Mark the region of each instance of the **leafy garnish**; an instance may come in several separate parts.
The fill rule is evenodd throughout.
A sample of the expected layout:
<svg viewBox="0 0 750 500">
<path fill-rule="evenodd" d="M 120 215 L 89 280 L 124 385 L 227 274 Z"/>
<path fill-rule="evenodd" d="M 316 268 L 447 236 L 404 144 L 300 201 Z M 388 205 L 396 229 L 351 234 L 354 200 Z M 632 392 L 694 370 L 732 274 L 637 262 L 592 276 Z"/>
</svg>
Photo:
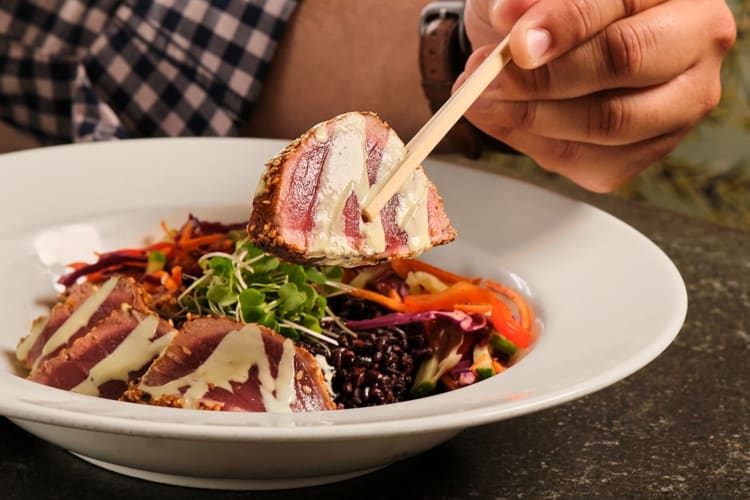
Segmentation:
<svg viewBox="0 0 750 500">
<path fill-rule="evenodd" d="M 232 317 L 240 321 L 258 323 L 297 341 L 301 333 L 330 343 L 337 344 L 328 331 L 323 334 L 320 322 L 326 314 L 327 296 L 338 290 L 344 272 L 338 267 L 309 267 L 283 262 L 257 248 L 247 239 L 237 240 L 233 253 L 217 252 L 207 253 L 198 260 L 203 275 L 186 278 L 188 286 L 178 298 L 178 302 L 187 312 L 200 315 L 207 314 Z"/>
</svg>

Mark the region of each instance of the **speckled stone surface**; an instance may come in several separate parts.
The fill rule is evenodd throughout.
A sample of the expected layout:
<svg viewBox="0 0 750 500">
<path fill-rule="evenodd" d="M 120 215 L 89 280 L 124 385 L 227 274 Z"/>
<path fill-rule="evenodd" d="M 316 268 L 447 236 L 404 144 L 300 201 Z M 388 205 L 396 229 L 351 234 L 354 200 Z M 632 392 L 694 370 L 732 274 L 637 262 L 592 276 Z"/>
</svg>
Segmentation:
<svg viewBox="0 0 750 500">
<path fill-rule="evenodd" d="M 68 498 L 99 500 L 158 498 L 162 499 L 319 498 L 750 498 L 750 235 L 643 206 L 577 192 L 572 194 L 607 210 L 645 233 L 675 261 L 687 284 L 690 304 L 686 324 L 673 344 L 651 364 L 625 380 L 592 395 L 558 407 L 503 422 L 469 430 L 436 449 L 362 477 L 340 483 L 307 489 L 256 493 L 202 491 L 153 484 L 103 471 L 23 432 L 4 419 L 0 419 L 0 497 L 9 499 Z"/>
</svg>

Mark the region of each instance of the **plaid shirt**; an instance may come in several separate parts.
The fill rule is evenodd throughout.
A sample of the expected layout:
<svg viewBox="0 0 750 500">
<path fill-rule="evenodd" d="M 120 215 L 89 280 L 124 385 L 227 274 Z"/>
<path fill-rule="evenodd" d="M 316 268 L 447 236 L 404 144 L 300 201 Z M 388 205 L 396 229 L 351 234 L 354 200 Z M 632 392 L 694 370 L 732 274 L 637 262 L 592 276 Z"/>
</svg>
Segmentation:
<svg viewBox="0 0 750 500">
<path fill-rule="evenodd" d="M 27 131 L 44 143 L 76 142 L 128 137 L 237 135 L 254 102 L 286 23 L 297 3 L 292 0 L 3 0 L 0 4 L 0 119 Z"/>
</svg>

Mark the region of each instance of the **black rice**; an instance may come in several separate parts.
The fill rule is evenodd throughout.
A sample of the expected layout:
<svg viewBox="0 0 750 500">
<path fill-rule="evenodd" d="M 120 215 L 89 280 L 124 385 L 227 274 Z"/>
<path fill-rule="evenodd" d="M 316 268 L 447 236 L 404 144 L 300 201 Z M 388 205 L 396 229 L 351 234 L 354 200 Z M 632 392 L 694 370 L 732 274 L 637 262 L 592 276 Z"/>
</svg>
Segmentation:
<svg viewBox="0 0 750 500">
<path fill-rule="evenodd" d="M 329 322 L 324 327 L 339 334 L 339 345 L 326 352 L 319 346 L 313 345 L 305 346 L 314 353 L 323 354 L 336 372 L 331 382 L 338 408 L 355 408 L 393 403 L 409 399 L 409 392 L 420 361 L 431 356 L 434 351 L 428 346 L 422 325 L 418 323 L 358 331 L 356 338 L 345 332 L 333 322 Z M 389 312 L 380 306 L 351 296 L 342 296 L 330 299 L 329 306 L 343 321 L 372 318 Z"/>
</svg>

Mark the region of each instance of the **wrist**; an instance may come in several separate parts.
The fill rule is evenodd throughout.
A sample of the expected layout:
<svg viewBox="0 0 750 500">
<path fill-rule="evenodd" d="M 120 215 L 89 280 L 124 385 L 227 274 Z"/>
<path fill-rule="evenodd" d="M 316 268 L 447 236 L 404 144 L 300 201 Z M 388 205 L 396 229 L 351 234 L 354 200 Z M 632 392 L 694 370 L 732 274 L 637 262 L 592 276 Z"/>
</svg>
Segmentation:
<svg viewBox="0 0 750 500">
<path fill-rule="evenodd" d="M 471 45 L 465 31 L 464 18 L 466 3 L 463 1 L 433 1 L 426 5 L 420 14 L 420 41 L 419 56 L 423 91 L 429 102 L 433 114 L 450 98 L 453 85 L 456 79 L 464 70 L 466 62 L 471 52 Z M 477 159 L 486 147 L 503 152 L 516 153 L 512 149 L 481 132 L 465 118 L 461 118 L 445 137 L 439 146 L 439 150 L 457 151 L 472 159 Z"/>
<path fill-rule="evenodd" d="M 449 99 L 454 81 L 463 70 L 471 49 L 464 30 L 464 1 L 443 1 L 431 1 L 425 6 L 420 15 L 419 32 L 420 38 L 419 57 L 423 91 L 429 102 L 430 109 L 434 113 Z M 477 158 L 481 153 L 478 131 L 462 118 L 444 138 L 439 147 L 443 150 L 458 151 L 471 158 Z"/>
</svg>

